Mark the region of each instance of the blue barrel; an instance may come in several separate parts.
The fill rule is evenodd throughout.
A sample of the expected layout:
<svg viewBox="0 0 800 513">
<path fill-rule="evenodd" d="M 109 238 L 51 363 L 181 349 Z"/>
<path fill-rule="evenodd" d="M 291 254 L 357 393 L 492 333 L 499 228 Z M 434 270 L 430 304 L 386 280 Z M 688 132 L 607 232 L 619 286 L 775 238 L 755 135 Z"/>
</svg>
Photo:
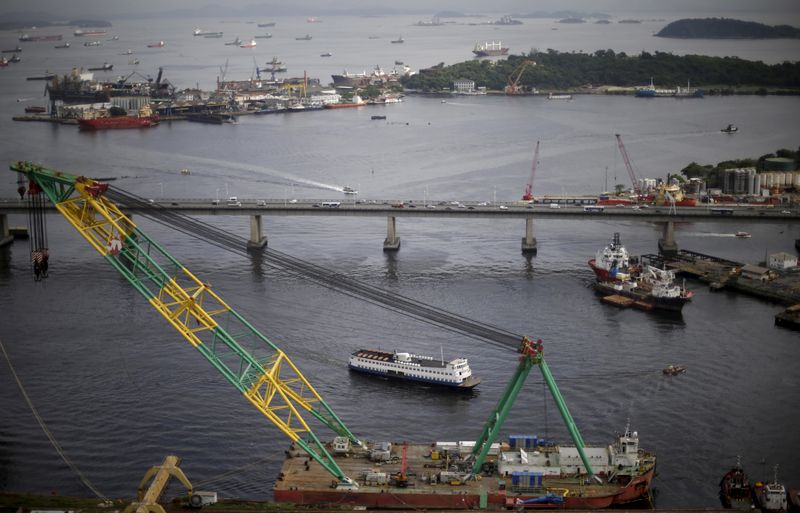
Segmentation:
<svg viewBox="0 0 800 513">
<path fill-rule="evenodd" d="M 517 486 L 519 485 L 520 480 L 520 476 L 521 472 L 512 472 L 512 485 Z"/>
<path fill-rule="evenodd" d="M 534 448 L 539 446 L 539 442 L 538 437 L 537 435 L 533 435 L 533 446 Z"/>
</svg>

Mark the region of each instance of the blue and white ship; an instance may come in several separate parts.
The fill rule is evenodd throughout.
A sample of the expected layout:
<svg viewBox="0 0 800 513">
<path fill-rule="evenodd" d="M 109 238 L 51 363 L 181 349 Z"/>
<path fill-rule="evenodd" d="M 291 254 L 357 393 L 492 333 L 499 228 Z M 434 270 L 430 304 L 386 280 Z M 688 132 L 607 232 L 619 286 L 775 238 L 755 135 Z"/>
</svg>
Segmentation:
<svg viewBox="0 0 800 513">
<path fill-rule="evenodd" d="M 473 376 L 466 358 L 456 358 L 450 361 L 446 361 L 428 356 L 415 355 L 407 352 L 390 352 L 372 349 L 360 349 L 351 354 L 349 361 L 349 368 L 353 371 L 391 378 L 459 389 L 470 390 L 479 384 L 481 380 Z"/>
</svg>

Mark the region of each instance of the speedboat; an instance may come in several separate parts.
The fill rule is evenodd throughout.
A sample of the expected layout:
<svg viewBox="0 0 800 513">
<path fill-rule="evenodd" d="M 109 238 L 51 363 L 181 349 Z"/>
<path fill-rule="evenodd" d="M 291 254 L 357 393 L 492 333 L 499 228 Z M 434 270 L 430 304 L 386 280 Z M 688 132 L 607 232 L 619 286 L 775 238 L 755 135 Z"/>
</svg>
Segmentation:
<svg viewBox="0 0 800 513">
<path fill-rule="evenodd" d="M 741 231 L 739 231 L 735 233 L 735 237 L 740 238 L 751 238 L 751 234 L 747 232 Z"/>
<path fill-rule="evenodd" d="M 721 132 L 730 134 L 735 133 L 738 131 L 738 127 L 734 126 L 736 125 L 729 124 L 726 128 L 722 129 Z"/>
<path fill-rule="evenodd" d="M 669 365 L 669 366 L 661 370 L 664 375 L 673 376 L 685 373 L 686 371 L 686 367 L 680 366 Z"/>
</svg>

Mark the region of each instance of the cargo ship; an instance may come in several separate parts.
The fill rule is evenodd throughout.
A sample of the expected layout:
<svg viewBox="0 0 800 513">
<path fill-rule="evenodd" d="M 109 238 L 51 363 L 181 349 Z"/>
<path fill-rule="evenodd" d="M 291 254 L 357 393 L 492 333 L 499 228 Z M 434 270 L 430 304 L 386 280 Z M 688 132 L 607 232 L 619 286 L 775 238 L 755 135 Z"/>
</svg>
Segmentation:
<svg viewBox="0 0 800 513">
<path fill-rule="evenodd" d="M 367 443 L 359 447 L 349 447 L 338 437 L 332 444 L 335 461 L 347 475 L 359 477 L 352 486 L 331 487 L 331 475 L 317 462 L 309 461 L 308 455 L 293 444 L 289 449 L 273 491 L 275 501 L 304 505 L 360 506 L 369 508 L 504 509 L 541 508 L 594 509 L 634 503 L 648 498 L 656 463 L 656 456 L 639 448 L 638 434 L 627 429 L 613 444 L 585 447 L 599 481 L 588 480 L 576 447 L 560 445 L 531 436 L 526 444 L 518 444 L 522 437 L 510 437 L 508 442 L 492 444 L 479 479 L 464 480 L 462 474 L 451 470 L 448 464 L 466 459 L 476 443 L 471 441 L 394 444 L 386 442 Z M 408 481 L 399 480 L 404 475 Z"/>
<path fill-rule="evenodd" d="M 83 119 L 78 119 L 78 125 L 81 130 L 127 129 L 128 128 L 147 128 L 155 126 L 159 123 L 159 119 L 158 115 L 153 113 L 148 107 L 143 107 L 136 116 L 127 116 L 99 117 Z"/>
<path fill-rule="evenodd" d="M 507 47 L 503 47 L 501 41 L 492 41 L 490 42 L 476 43 L 473 52 L 477 57 L 494 56 L 502 56 L 507 55 L 509 50 Z"/>
<path fill-rule="evenodd" d="M 444 358 L 438 359 L 428 356 L 417 355 L 406 352 L 389 352 L 372 349 L 360 349 L 351 354 L 349 361 L 349 367 L 352 371 L 394 379 L 465 390 L 470 390 L 479 384 L 481 380 L 473 376 L 466 358 L 458 358 L 445 362 Z"/>
<path fill-rule="evenodd" d="M 371 77 L 365 72 L 355 74 L 353 73 L 349 73 L 345 70 L 342 74 L 335 74 L 331 75 L 333 80 L 334 86 L 347 87 L 364 87 L 369 84 Z"/>
</svg>

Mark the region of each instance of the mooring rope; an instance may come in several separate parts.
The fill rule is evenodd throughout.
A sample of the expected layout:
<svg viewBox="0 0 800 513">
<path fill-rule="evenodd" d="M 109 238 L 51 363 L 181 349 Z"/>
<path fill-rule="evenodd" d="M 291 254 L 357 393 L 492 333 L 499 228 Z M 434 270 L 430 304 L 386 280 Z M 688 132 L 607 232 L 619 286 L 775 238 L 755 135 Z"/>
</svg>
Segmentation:
<svg viewBox="0 0 800 513">
<path fill-rule="evenodd" d="M 6 360 L 10 370 L 24 398 L 42 429 L 56 451 L 69 468 L 77 475 L 81 482 L 99 498 L 108 501 L 109 499 L 96 488 L 72 461 L 66 454 L 45 423 L 32 402 L 14 368 L 7 352 L 0 338 L 0 348 Z"/>
</svg>

